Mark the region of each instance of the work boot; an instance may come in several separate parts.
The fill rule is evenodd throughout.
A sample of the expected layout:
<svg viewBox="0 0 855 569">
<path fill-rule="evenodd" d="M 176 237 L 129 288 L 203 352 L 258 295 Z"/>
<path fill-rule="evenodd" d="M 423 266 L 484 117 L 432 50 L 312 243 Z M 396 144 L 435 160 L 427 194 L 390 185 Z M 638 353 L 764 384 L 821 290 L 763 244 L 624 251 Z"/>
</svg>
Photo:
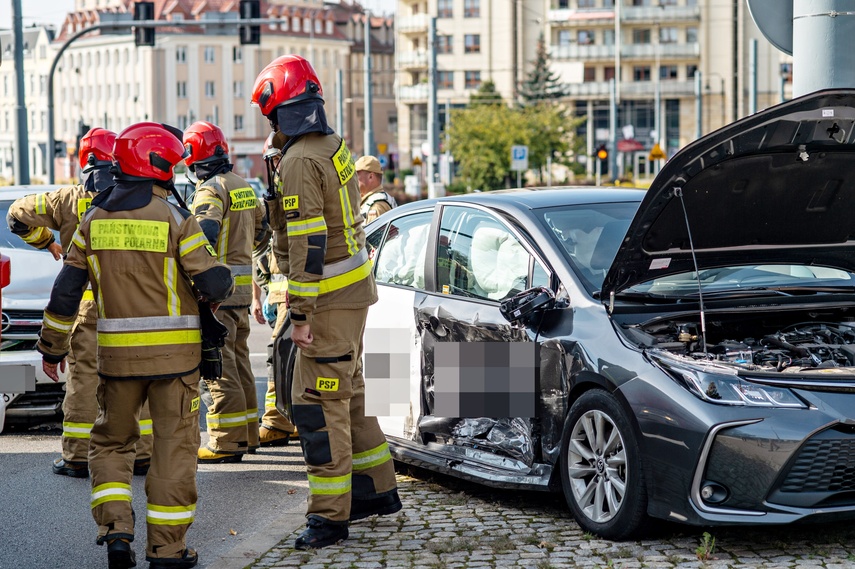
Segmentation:
<svg viewBox="0 0 855 569">
<path fill-rule="evenodd" d="M 396 489 L 392 493 L 367 500 L 351 499 L 351 508 L 350 521 L 354 521 L 366 518 L 372 515 L 388 515 L 402 510 L 402 505 Z"/>
<path fill-rule="evenodd" d="M 133 474 L 139 476 L 145 476 L 149 470 L 151 461 L 149 457 L 145 459 L 137 459 L 134 461 Z"/>
<path fill-rule="evenodd" d="M 349 534 L 348 529 L 346 524 L 337 524 L 325 522 L 316 518 L 310 518 L 307 522 L 307 529 L 296 539 L 295 544 L 296 549 L 304 550 L 320 548 L 335 544 L 347 538 Z"/>
<path fill-rule="evenodd" d="M 214 451 L 205 446 L 206 447 L 200 447 L 197 454 L 198 462 L 204 464 L 236 463 L 242 460 L 243 453 L 223 453 Z"/>
<path fill-rule="evenodd" d="M 161 558 L 145 557 L 149 563 L 149 569 L 189 569 L 196 566 L 198 561 L 198 555 L 195 550 L 189 548 L 185 548 L 181 558 Z"/>
<path fill-rule="evenodd" d="M 261 446 L 267 447 L 270 446 L 284 446 L 288 445 L 289 441 L 297 436 L 296 432 L 291 433 L 275 429 L 262 425 L 259 429 L 259 437 Z"/>
<path fill-rule="evenodd" d="M 78 478 L 88 478 L 89 474 L 88 467 L 88 462 L 78 462 L 66 461 L 60 458 L 53 461 L 52 469 L 55 474 Z"/>
<path fill-rule="evenodd" d="M 259 448 L 259 445 L 249 445 L 247 450 L 247 454 L 256 454 Z"/>
<path fill-rule="evenodd" d="M 131 548 L 129 541 L 125 539 L 113 539 L 108 542 L 108 565 L 109 569 L 128 569 L 136 566 L 135 553 Z"/>
</svg>

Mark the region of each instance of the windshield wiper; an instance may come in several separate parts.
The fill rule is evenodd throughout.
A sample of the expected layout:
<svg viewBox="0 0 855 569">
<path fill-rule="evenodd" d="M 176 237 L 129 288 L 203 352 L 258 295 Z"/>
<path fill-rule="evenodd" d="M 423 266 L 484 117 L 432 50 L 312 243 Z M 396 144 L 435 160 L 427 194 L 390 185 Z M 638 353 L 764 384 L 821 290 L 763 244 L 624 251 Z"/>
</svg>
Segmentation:
<svg viewBox="0 0 855 569">
<path fill-rule="evenodd" d="M 817 286 L 795 285 L 779 285 L 777 286 L 759 286 L 743 287 L 714 290 L 705 290 L 703 294 L 709 297 L 718 297 L 761 296 L 766 294 L 770 294 L 782 296 L 793 296 L 802 293 L 828 293 L 855 292 L 855 286 L 848 285 L 844 286 Z M 698 293 L 689 293 L 682 298 L 697 298 Z"/>
</svg>

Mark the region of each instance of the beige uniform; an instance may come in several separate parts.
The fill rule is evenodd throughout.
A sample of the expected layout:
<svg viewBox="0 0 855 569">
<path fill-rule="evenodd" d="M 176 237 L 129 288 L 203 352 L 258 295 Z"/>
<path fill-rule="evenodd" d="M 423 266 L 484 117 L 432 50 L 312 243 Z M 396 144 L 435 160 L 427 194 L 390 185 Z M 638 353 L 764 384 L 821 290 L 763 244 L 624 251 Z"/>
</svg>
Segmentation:
<svg viewBox="0 0 855 569">
<path fill-rule="evenodd" d="M 63 271 L 57 279 L 45 316 L 38 351 L 56 360 L 68 351 L 68 336 L 75 319 L 70 301 L 82 296 L 88 281 L 97 303 L 98 372 L 100 380 L 97 392 L 100 412 L 91 433 L 89 459 L 92 482 L 91 509 L 99 528 L 99 543 L 119 538 L 134 539 L 131 487 L 133 447 L 139 435 L 138 417 L 143 401 L 148 400 L 155 428 L 152 460 L 146 483 L 147 557 L 178 558 L 186 547 L 185 534 L 194 519 L 196 504 L 196 454 L 199 444 L 199 364 L 201 360 L 201 333 L 196 291 L 213 302 L 220 302 L 231 292 L 232 280 L 227 267 L 217 263 L 197 221 L 187 212 L 166 202 L 167 191 L 155 185 L 150 203 L 132 210 L 108 211 L 96 206 L 85 215 L 73 239 Z"/>
<path fill-rule="evenodd" d="M 254 192 L 247 182 L 235 174 L 227 172 L 199 182 L 193 203 L 193 211 L 216 253 L 219 261 L 229 266 L 235 281 L 235 291 L 218 310 L 217 317 L 229 330 L 222 352 L 223 361 L 222 376 L 219 380 L 206 380 L 214 404 L 206 415 L 209 438 L 207 445 L 212 452 L 227 454 L 240 454 L 259 446 L 257 394 L 249 356 L 248 340 L 250 329 L 248 308 L 252 299 L 253 250 L 268 240 L 270 235 L 263 204 L 257 200 Z"/>
<path fill-rule="evenodd" d="M 69 369 L 62 407 L 63 413 L 62 458 L 69 463 L 84 463 L 88 461 L 90 433 L 98 413 L 96 390 L 98 383 L 96 364 L 96 307 L 91 290 L 87 290 L 79 306 L 79 311 L 71 332 L 71 350 L 68 356 Z M 83 185 L 76 185 L 41 194 L 32 194 L 17 200 L 10 206 L 9 215 L 28 228 L 25 233 L 20 233 L 21 238 L 27 243 L 38 249 L 46 249 L 55 239 L 51 230 L 59 231 L 62 250 L 67 251 L 80 220 L 97 194 L 86 190 Z M 152 423 L 147 403 L 140 413 L 140 427 L 141 437 L 136 448 L 136 461 L 144 462 L 151 457 Z"/>
<path fill-rule="evenodd" d="M 291 321 L 295 324 L 310 324 L 314 340 L 309 347 L 298 351 L 292 387 L 293 419 L 298 429 L 307 467 L 310 490 L 308 517 L 345 525 L 359 502 L 369 503 L 385 496 L 397 495 L 393 465 L 385 438 L 375 418 L 364 416 L 364 380 L 362 372 L 362 339 L 368 307 L 377 300 L 376 289 L 366 248 L 362 217 L 359 211 L 360 196 L 351 153 L 339 136 L 310 133 L 302 136 L 286 150 L 279 166 L 280 199 L 269 204 L 271 225 L 277 233 L 274 249 L 279 267 L 288 277 Z"/>
</svg>

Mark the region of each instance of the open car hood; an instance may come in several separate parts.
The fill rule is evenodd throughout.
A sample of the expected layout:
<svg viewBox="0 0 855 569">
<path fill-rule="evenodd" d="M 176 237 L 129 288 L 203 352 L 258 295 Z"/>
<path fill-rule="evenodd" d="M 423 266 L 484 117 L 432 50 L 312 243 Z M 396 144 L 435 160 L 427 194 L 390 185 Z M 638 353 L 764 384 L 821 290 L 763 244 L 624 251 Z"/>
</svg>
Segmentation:
<svg viewBox="0 0 855 569">
<path fill-rule="evenodd" d="M 816 92 L 770 108 L 726 126 L 686 146 L 665 164 L 643 199 L 603 283 L 602 297 L 659 277 L 694 270 L 687 219 L 699 269 L 746 264 L 777 263 L 832 266 L 855 273 L 855 89 L 836 89 Z"/>
</svg>

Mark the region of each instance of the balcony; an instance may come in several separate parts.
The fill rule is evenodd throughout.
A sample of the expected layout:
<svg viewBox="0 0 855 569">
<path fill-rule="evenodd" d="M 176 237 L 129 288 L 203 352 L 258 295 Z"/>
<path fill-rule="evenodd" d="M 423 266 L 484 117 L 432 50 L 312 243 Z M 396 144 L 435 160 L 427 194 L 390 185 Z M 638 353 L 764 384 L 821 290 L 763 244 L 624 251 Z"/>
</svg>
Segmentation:
<svg viewBox="0 0 855 569">
<path fill-rule="evenodd" d="M 427 101 L 429 94 L 429 87 L 427 83 L 418 83 L 420 84 L 409 86 L 403 86 L 399 87 L 398 97 L 401 102 L 422 102 Z"/>
<path fill-rule="evenodd" d="M 551 25 L 561 27 L 565 26 L 600 24 L 614 24 L 615 13 L 613 9 L 557 9 L 548 11 L 548 18 Z"/>
<path fill-rule="evenodd" d="M 592 61 L 610 59 L 614 59 L 615 51 L 614 45 L 592 45 L 569 44 L 567 45 L 554 45 L 550 46 L 550 58 L 553 60 L 577 60 Z"/>
<path fill-rule="evenodd" d="M 663 43 L 658 45 L 654 43 L 648 44 L 625 44 L 621 46 L 621 56 L 625 59 L 637 59 L 654 60 L 658 49 L 660 59 L 695 59 L 700 57 L 700 50 L 699 43 L 695 42 L 693 43 Z"/>
<path fill-rule="evenodd" d="M 419 34 L 428 32 L 430 17 L 427 13 L 421 13 L 409 17 L 397 18 L 395 24 L 396 29 L 399 33 L 406 34 Z"/>
<path fill-rule="evenodd" d="M 605 99 L 610 97 L 609 82 L 584 82 L 582 83 L 568 83 L 564 85 L 569 98 L 594 98 Z M 660 92 L 662 97 L 695 97 L 695 81 L 662 80 L 660 84 Z M 655 81 L 640 81 L 636 82 L 622 82 L 620 87 L 621 97 L 640 98 L 654 98 L 656 87 Z"/>
<path fill-rule="evenodd" d="M 426 69 L 428 66 L 428 53 L 425 51 L 412 51 L 408 52 L 398 52 L 398 64 L 400 68 L 405 70 L 422 69 Z"/>
<path fill-rule="evenodd" d="M 696 22 L 700 20 L 700 10 L 698 6 L 667 6 L 662 8 L 655 6 L 623 6 L 621 9 L 621 22 L 637 24 L 644 23 L 655 23 Z"/>
</svg>

